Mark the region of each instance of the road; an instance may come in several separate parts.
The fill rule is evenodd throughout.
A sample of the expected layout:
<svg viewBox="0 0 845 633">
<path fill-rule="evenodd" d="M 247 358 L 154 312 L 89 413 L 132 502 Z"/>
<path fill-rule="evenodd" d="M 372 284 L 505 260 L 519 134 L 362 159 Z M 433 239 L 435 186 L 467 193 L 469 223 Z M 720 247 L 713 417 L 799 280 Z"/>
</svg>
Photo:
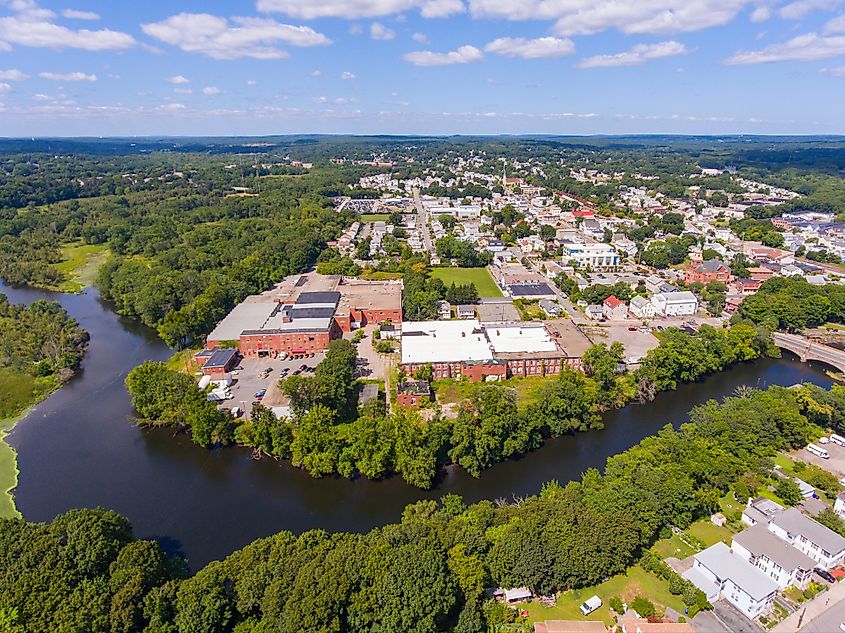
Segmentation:
<svg viewBox="0 0 845 633">
<path fill-rule="evenodd" d="M 432 241 L 428 219 L 428 214 L 422 202 L 419 189 L 414 187 L 413 191 L 414 201 L 417 211 L 417 226 L 422 233 L 424 248 L 433 255 L 435 254 L 435 249 Z"/>
<path fill-rule="evenodd" d="M 840 631 L 840 624 L 845 622 L 845 599 L 835 604 L 827 611 L 813 620 L 806 623 L 801 629 L 802 633 L 834 633 Z"/>
<path fill-rule="evenodd" d="M 845 622 L 845 582 L 841 582 L 834 585 L 827 591 L 817 596 L 781 622 L 772 631 L 776 633 L 792 633 L 799 630 L 798 625 L 799 619 L 801 623 L 800 631 L 812 633 L 838 633 L 840 623 Z"/>
</svg>

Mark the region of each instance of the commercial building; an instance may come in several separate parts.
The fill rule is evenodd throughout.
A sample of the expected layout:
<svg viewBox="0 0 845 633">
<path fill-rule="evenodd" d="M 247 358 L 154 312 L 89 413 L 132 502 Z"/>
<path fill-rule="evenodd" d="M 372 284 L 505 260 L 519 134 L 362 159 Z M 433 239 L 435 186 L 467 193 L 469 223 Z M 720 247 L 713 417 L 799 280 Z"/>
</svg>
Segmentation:
<svg viewBox="0 0 845 633">
<path fill-rule="evenodd" d="M 288 277 L 268 292 L 250 297 L 236 307 L 221 321 L 207 338 L 207 348 L 236 346 L 243 356 L 277 356 L 281 353 L 305 353 L 325 350 L 333 339 L 340 338 L 343 334 L 371 323 L 391 322 L 402 323 L 401 282 L 372 282 L 310 273 Z"/>
<path fill-rule="evenodd" d="M 562 245 L 563 251 L 562 261 L 564 266 L 572 261 L 576 262 L 579 267 L 584 268 L 588 266 L 594 268 L 609 268 L 619 266 L 619 256 L 616 250 L 610 245 L 603 243 L 592 243 L 588 244 L 564 242 Z"/>
<path fill-rule="evenodd" d="M 693 567 L 686 571 L 683 576 L 706 594 L 708 601 L 713 602 L 720 598 L 724 598 L 750 619 L 767 614 L 779 586 L 773 579 L 722 543 L 722 541 L 694 555 Z"/>
<path fill-rule="evenodd" d="M 698 308 L 698 301 L 696 297 L 692 292 L 686 291 L 667 293 L 658 293 L 652 296 L 651 300 L 655 308 L 655 314 L 666 317 L 694 315 Z"/>
<path fill-rule="evenodd" d="M 538 376 L 559 374 L 562 368 L 568 366 L 579 368 L 581 356 L 590 346 L 589 340 L 568 320 L 533 323 L 510 322 L 500 323 L 484 323 L 472 320 L 407 322 L 403 326 L 401 364 L 409 375 L 421 367 L 431 364 L 435 378 L 461 378 L 473 381 L 503 380 L 511 376 Z"/>
<path fill-rule="evenodd" d="M 229 348 L 220 348 L 211 350 L 205 349 L 194 355 L 194 360 L 201 366 L 203 375 L 211 376 L 213 378 L 220 378 L 232 370 L 237 365 L 238 359 L 238 353 L 237 349 Z"/>
<path fill-rule="evenodd" d="M 706 284 L 712 282 L 721 282 L 727 284 L 731 277 L 731 270 L 726 264 L 718 260 L 709 260 L 701 262 L 693 262 L 687 271 L 685 277 L 686 284 L 697 283 L 701 283 Z"/>
</svg>

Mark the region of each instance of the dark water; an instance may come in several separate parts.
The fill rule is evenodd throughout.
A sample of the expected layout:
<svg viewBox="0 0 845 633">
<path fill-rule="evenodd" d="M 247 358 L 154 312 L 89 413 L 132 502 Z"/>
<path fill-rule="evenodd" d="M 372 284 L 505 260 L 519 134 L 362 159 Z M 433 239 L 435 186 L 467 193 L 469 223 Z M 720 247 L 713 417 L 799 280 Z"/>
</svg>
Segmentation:
<svg viewBox="0 0 845 633">
<path fill-rule="evenodd" d="M 449 469 L 435 490 L 423 491 L 410 487 L 397 478 L 377 482 L 336 479 L 313 480 L 307 473 L 271 460 L 253 461 L 248 451 L 236 448 L 210 451 L 194 446 L 185 435 L 174 436 L 171 430 L 141 430 L 132 424 L 132 410 L 122 382 L 129 369 L 146 360 L 165 360 L 171 353 L 149 329 L 114 314 L 90 288 L 84 295 L 63 295 L 0 285 L 12 302 L 27 303 L 40 298 L 56 299 L 91 333 L 91 343 L 81 374 L 39 406 L 17 426 L 9 440 L 17 450 L 20 472 L 16 498 L 18 508 L 28 520 L 48 520 L 69 508 L 99 506 L 115 509 L 130 518 L 139 537 L 160 539 L 166 547 L 186 553 L 193 568 L 223 556 L 257 538 L 283 530 L 298 532 L 317 527 L 331 531 L 364 531 L 398 519 L 405 504 L 454 492 L 471 501 L 537 493 L 543 482 L 554 479 L 564 482 L 577 477 L 588 467 L 602 467 L 607 457 L 624 450 L 667 424 L 684 422 L 689 408 L 706 400 L 729 395 L 738 385 L 762 386 L 810 381 L 828 387 L 831 382 L 820 367 L 791 360 L 766 360 L 740 366 L 704 381 L 661 395 L 649 405 L 628 407 L 606 415 L 606 429 L 549 441 L 543 448 L 519 460 L 499 464 L 475 480 L 460 469 Z"/>
</svg>

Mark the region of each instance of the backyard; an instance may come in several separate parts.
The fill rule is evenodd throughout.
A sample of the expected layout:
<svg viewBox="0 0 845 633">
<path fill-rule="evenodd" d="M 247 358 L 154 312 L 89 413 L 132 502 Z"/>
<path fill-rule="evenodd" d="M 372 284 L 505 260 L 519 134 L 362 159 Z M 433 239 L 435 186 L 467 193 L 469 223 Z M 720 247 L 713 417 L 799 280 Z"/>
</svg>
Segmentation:
<svg viewBox="0 0 845 633">
<path fill-rule="evenodd" d="M 502 293 L 495 283 L 487 268 L 460 268 L 438 267 L 431 269 L 431 275 L 442 280 L 448 286 L 454 283 L 458 285 L 473 283 L 477 289 L 479 297 L 483 298 L 498 297 L 503 297 Z"/>
<path fill-rule="evenodd" d="M 655 604 L 660 614 L 667 606 L 682 614 L 684 610 L 683 598 L 669 593 L 668 582 L 645 570 L 638 566 L 633 566 L 625 573 L 613 577 L 598 586 L 565 592 L 558 597 L 555 607 L 548 607 L 537 602 L 532 602 L 523 607 L 529 612 L 529 622 L 542 621 L 551 619 L 574 620 L 599 620 L 610 626 L 614 622 L 609 610 L 608 601 L 614 596 L 619 597 L 623 602 L 630 603 L 636 596 L 642 596 Z M 603 604 L 600 608 L 585 618 L 579 610 L 579 606 L 593 595 L 598 595 Z"/>
</svg>

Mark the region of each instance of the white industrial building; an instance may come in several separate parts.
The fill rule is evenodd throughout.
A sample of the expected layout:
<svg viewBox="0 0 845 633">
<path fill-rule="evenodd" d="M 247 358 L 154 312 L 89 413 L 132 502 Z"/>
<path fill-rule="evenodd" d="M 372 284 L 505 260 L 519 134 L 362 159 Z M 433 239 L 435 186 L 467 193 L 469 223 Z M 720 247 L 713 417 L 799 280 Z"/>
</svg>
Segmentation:
<svg viewBox="0 0 845 633">
<path fill-rule="evenodd" d="M 615 267 L 619 265 L 619 256 L 616 250 L 610 245 L 603 243 L 593 243 L 589 244 L 573 243 L 562 243 L 563 252 L 562 261 L 564 266 L 569 264 L 570 260 L 576 262 L 579 267 L 606 268 Z"/>
</svg>

